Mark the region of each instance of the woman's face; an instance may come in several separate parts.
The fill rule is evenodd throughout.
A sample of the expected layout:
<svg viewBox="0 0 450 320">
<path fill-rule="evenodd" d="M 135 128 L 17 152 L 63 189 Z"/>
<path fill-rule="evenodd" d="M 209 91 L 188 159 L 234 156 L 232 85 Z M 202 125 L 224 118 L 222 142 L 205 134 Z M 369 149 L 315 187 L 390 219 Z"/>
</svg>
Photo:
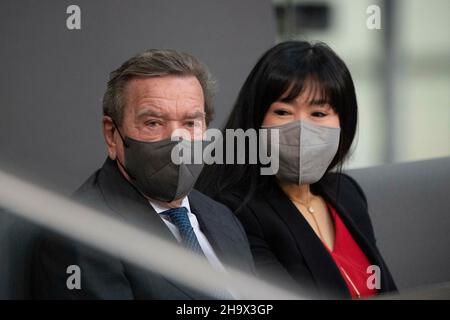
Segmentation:
<svg viewBox="0 0 450 320">
<path fill-rule="evenodd" d="M 339 128 L 340 124 L 339 118 L 337 114 L 327 102 L 322 100 L 320 94 L 319 90 L 314 90 L 312 93 L 311 86 L 307 86 L 303 92 L 292 101 L 283 101 L 283 98 L 287 96 L 288 92 L 287 92 L 277 101 L 271 104 L 264 118 L 262 126 L 267 127 L 283 125 L 295 121 L 301 120 L 318 125 Z"/>
</svg>

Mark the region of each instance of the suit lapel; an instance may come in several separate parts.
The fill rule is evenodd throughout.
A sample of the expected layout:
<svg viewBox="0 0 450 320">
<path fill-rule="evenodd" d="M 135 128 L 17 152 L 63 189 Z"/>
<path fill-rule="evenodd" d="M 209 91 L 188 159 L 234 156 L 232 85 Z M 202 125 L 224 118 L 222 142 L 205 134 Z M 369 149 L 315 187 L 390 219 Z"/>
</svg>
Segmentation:
<svg viewBox="0 0 450 320">
<path fill-rule="evenodd" d="M 371 264 L 379 266 L 383 270 L 387 270 L 383 260 L 382 261 L 381 255 L 376 247 L 361 231 L 361 230 L 354 221 L 346 208 L 351 206 L 345 204 L 343 197 L 338 200 L 342 201 L 336 201 L 336 191 L 335 193 L 336 186 L 333 186 L 333 183 L 329 184 L 325 183 L 326 180 L 319 182 L 318 187 L 321 194 L 327 202 L 329 202 L 335 209 L 339 215 L 342 221 L 352 236 Z M 382 272 L 382 290 L 384 284 L 388 283 L 388 279 L 385 272 Z M 350 201 L 354 201 L 354 199 L 350 199 Z"/>
<path fill-rule="evenodd" d="M 325 185 L 321 185 L 321 194 L 327 202 L 329 202 L 335 209 L 339 215 L 344 224 L 351 234 L 354 239 L 362 250 L 366 255 L 371 263 L 378 262 L 374 254 L 373 253 L 377 250 L 360 230 L 357 225 L 351 217 L 346 208 L 342 205 L 341 201 L 336 201 L 336 199 L 333 195 L 333 191 Z"/>
<path fill-rule="evenodd" d="M 236 240 L 231 236 L 235 232 L 226 224 L 224 224 L 219 212 L 215 212 L 211 205 L 199 198 L 198 191 L 192 190 L 189 196 L 191 210 L 197 217 L 201 229 L 207 238 L 221 262 L 227 265 L 237 266 L 238 261 L 235 261 L 234 257 L 241 244 L 236 242 Z"/>
</svg>

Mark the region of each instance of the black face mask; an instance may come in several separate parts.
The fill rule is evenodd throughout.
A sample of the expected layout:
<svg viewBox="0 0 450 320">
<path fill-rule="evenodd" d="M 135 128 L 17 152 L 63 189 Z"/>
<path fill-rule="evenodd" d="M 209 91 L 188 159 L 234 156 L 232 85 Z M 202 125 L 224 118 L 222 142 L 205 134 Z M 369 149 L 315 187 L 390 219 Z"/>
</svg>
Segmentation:
<svg viewBox="0 0 450 320">
<path fill-rule="evenodd" d="M 203 168 L 203 160 L 194 163 L 194 152 L 199 152 L 199 147 L 203 153 L 203 141 L 186 141 L 188 140 L 174 141 L 168 139 L 152 142 L 139 141 L 128 137 L 123 138 L 116 125 L 116 128 L 124 144 L 125 162 L 125 166 L 117 159 L 119 163 L 129 176 L 134 186 L 144 195 L 150 198 L 161 201 L 168 202 L 182 198 L 191 191 Z M 186 163 L 171 160 L 187 150 L 191 151 L 180 160 L 187 159 Z"/>
</svg>

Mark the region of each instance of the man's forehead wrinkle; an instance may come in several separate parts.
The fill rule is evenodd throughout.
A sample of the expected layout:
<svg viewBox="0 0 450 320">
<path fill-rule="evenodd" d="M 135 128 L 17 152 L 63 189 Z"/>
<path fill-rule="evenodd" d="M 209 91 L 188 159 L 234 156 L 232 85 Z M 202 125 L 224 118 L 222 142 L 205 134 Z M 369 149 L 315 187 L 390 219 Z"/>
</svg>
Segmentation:
<svg viewBox="0 0 450 320">
<path fill-rule="evenodd" d="M 153 101 L 163 102 L 166 101 L 199 101 L 203 100 L 199 97 L 193 95 L 191 96 L 183 96 L 181 97 L 180 95 L 176 97 L 169 97 L 163 96 L 159 97 L 151 96 L 147 96 L 137 97 L 136 101 L 137 100 L 139 100 L 143 104 L 148 101 L 150 102 Z"/>
<path fill-rule="evenodd" d="M 159 109 L 157 110 L 163 109 L 169 105 L 170 106 L 174 105 L 176 108 L 185 106 L 187 104 L 194 104 L 188 108 L 192 110 L 192 109 L 199 108 L 202 104 L 202 99 L 199 97 L 190 96 L 192 97 L 167 97 L 161 96 L 157 97 L 153 96 L 151 97 L 134 97 L 134 99 L 130 97 L 129 101 L 133 103 L 137 108 L 142 109 Z"/>
<path fill-rule="evenodd" d="M 129 96 L 133 96 L 135 100 L 144 100 L 167 101 L 171 101 L 178 100 L 176 101 L 192 100 L 199 101 L 203 99 L 203 96 L 189 90 L 185 90 L 179 91 L 174 92 L 174 90 L 166 90 L 166 92 L 162 92 L 159 90 L 138 90 L 134 93 L 130 92 Z"/>
<path fill-rule="evenodd" d="M 144 108 L 138 111 L 137 114 L 138 118 L 140 116 L 147 115 L 162 116 L 171 112 L 166 112 L 165 113 L 166 109 L 159 109 L 162 111 Z M 201 116 L 205 115 L 205 111 L 204 113 L 200 108 L 201 107 L 193 107 L 186 110 L 175 110 L 179 113 L 181 113 L 187 116 L 194 117 Z"/>
</svg>

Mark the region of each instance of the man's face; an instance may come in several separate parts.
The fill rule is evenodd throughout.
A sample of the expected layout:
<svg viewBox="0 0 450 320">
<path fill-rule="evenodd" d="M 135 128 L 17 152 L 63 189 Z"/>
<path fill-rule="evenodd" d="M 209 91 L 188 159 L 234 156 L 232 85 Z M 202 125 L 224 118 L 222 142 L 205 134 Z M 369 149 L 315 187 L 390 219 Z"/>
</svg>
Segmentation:
<svg viewBox="0 0 450 320">
<path fill-rule="evenodd" d="M 152 142 L 170 138 L 175 129 L 185 129 L 189 134 L 188 138 L 195 139 L 201 139 L 206 127 L 205 121 L 204 100 L 202 87 L 195 76 L 173 76 L 168 76 L 145 78 L 136 78 L 129 81 L 124 91 L 124 110 L 122 126 L 120 128 L 122 135 L 136 140 Z M 103 127 L 109 155 L 114 160 L 117 156 L 121 162 L 125 164 L 123 145 L 121 138 L 113 126 L 110 118 L 106 116 L 103 120 Z"/>
</svg>

